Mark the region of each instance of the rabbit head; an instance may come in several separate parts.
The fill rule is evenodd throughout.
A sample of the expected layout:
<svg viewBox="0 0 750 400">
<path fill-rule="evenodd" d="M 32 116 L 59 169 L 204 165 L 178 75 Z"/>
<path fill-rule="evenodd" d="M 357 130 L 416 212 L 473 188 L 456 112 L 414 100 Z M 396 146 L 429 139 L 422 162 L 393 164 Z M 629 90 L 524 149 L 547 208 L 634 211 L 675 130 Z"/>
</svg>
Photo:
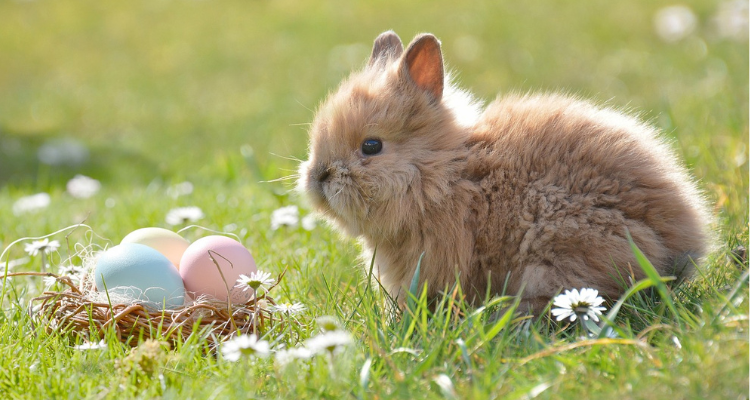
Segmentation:
<svg viewBox="0 0 750 400">
<path fill-rule="evenodd" d="M 451 183 L 459 178 L 466 149 L 463 145 L 466 136 L 461 116 L 479 114 L 469 97 L 449 84 L 444 72 L 440 43 L 434 36 L 427 34 L 418 35 L 405 50 L 394 32 L 385 32 L 376 39 L 368 65 L 361 71 L 353 74 L 320 106 L 310 130 L 309 160 L 300 165 L 299 189 L 307 194 L 314 207 L 348 234 L 373 238 L 390 238 L 406 226 L 417 223 L 430 204 L 440 203 L 451 190 Z"/>
</svg>

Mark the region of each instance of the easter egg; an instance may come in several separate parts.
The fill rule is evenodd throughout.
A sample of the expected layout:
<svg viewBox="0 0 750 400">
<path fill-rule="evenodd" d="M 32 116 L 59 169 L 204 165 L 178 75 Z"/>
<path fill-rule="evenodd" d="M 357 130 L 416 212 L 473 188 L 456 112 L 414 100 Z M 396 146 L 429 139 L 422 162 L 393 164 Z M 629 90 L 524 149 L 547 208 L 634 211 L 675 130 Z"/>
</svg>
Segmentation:
<svg viewBox="0 0 750 400">
<path fill-rule="evenodd" d="M 162 254 L 178 269 L 182 255 L 191 243 L 175 232 L 166 229 L 154 227 L 148 227 L 133 231 L 123 238 L 121 243 L 136 243 L 148 246 L 158 251 Z"/>
<path fill-rule="evenodd" d="M 97 291 L 102 292 L 106 290 L 115 303 L 120 297 L 130 301 L 139 301 L 150 308 L 161 309 L 173 309 L 183 305 L 185 296 L 185 289 L 179 273 L 172 263 L 158 251 L 145 245 L 136 243 L 125 243 L 113 247 L 100 254 L 97 259 L 94 271 Z"/>
<path fill-rule="evenodd" d="M 256 265 L 250 252 L 240 242 L 225 236 L 214 235 L 201 238 L 192 243 L 184 253 L 180 262 L 181 267 L 179 271 L 185 285 L 185 289 L 196 297 L 206 295 L 225 302 L 229 297 L 233 303 L 244 303 L 252 297 L 252 291 L 234 287 L 241 274 L 248 275 L 256 271 Z"/>
</svg>

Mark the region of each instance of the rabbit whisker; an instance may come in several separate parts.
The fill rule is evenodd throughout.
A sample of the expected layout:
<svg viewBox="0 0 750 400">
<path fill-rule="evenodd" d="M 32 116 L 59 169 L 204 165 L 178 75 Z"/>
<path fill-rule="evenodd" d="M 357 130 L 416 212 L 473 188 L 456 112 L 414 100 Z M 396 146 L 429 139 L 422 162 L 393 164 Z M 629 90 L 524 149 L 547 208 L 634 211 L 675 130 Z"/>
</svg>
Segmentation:
<svg viewBox="0 0 750 400">
<path fill-rule="evenodd" d="M 295 99 L 296 104 L 297 103 L 304 108 L 312 113 L 315 111 L 306 106 L 301 102 L 299 100 Z"/>
<path fill-rule="evenodd" d="M 269 154 L 279 158 L 300 163 L 304 162 L 304 160 L 291 156 L 284 156 L 274 153 L 269 152 Z"/>
<path fill-rule="evenodd" d="M 270 180 L 260 181 L 258 182 L 261 183 L 270 183 L 283 182 L 291 180 L 295 180 L 299 178 L 300 174 L 293 174 L 295 175 L 291 175 L 278 178 Z"/>
</svg>

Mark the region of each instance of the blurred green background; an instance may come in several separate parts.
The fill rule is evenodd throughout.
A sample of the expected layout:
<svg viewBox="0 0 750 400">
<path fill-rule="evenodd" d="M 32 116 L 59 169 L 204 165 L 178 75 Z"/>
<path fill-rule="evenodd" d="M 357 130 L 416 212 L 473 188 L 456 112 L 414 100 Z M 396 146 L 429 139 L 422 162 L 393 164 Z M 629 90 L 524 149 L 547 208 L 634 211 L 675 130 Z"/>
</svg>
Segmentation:
<svg viewBox="0 0 750 400">
<path fill-rule="evenodd" d="M 0 1 L 0 204 L 6 211 L 17 197 L 40 191 L 62 194 L 67 180 L 80 173 L 100 180 L 106 189 L 123 195 L 152 183 L 190 181 L 201 187 L 253 187 L 256 182 L 291 175 L 306 152 L 307 127 L 319 102 L 353 69 L 365 63 L 373 39 L 383 30 L 394 29 L 406 43 L 418 32 L 432 32 L 442 40 L 445 59 L 462 85 L 487 102 L 507 91 L 564 91 L 640 114 L 666 132 L 713 202 L 724 223 L 735 228 L 747 224 L 748 164 L 748 55 L 746 2 L 685 1 L 673 16 L 662 12 L 676 3 L 660 1 L 454 1 L 197 1 Z M 82 156 L 69 160 L 40 163 L 40 147 L 61 146 Z M 265 184 L 259 190 L 282 190 L 291 186 Z M 7 227 L 0 237 L 17 233 Z"/>
<path fill-rule="evenodd" d="M 363 379 L 359 367 L 373 360 L 370 387 L 374 397 L 437 398 L 434 375 L 446 373 L 456 384 L 458 398 L 739 398 L 747 394 L 747 295 L 743 266 L 730 261 L 728 253 L 748 238 L 748 5 L 746 0 L 633 1 L 492 0 L 464 1 L 142 0 L 0 0 L 0 251 L 7 249 L 0 263 L 10 271 L 39 271 L 45 257 L 26 255 L 24 244 L 82 221 L 89 225 L 49 236 L 62 246 L 48 258 L 50 268 L 81 264 L 89 252 L 117 242 L 130 231 L 151 225 L 177 230 L 192 223 L 236 235 L 253 254 L 260 270 L 285 276 L 273 295 L 278 301 L 303 302 L 310 310 L 302 338 L 312 333 L 314 316 L 331 315 L 349 318 L 348 327 L 366 349 L 345 357 L 343 380 L 332 379 L 322 362 L 308 374 L 275 375 L 269 363 L 230 364 L 202 355 L 202 345 L 182 347 L 183 356 L 163 369 L 170 391 L 162 393 L 162 373 L 143 384 L 149 391 L 133 395 L 133 386 L 111 386 L 121 352 L 83 353 L 73 350 L 65 337 L 41 334 L 25 325 L 28 300 L 44 289 L 40 279 L 15 278 L 7 294 L 0 334 L 0 398 L 7 388 L 25 398 L 125 397 L 336 398 L 355 396 Z M 558 354 L 526 364 L 513 361 L 568 341 L 562 329 L 543 338 L 526 330 L 506 329 L 482 350 L 466 341 L 473 354 L 471 361 L 455 339 L 476 337 L 475 314 L 455 326 L 418 323 L 425 335 L 377 324 L 380 304 L 360 270 L 356 243 L 321 225 L 309 231 L 301 227 L 271 228 L 272 212 L 282 206 L 299 205 L 301 217 L 311 212 L 293 190 L 297 160 L 306 158 L 307 128 L 318 105 L 351 70 L 365 65 L 374 37 L 391 28 L 407 43 L 416 33 L 431 32 L 442 40 L 445 60 L 461 84 L 487 103 L 501 93 L 535 91 L 563 91 L 635 113 L 662 129 L 714 206 L 720 242 L 685 295 L 675 297 L 697 313 L 671 318 L 662 304 L 653 314 L 636 303 L 624 325 L 652 344 L 647 350 L 614 344 Z M 74 195 L 67 185 L 78 173 L 98 180 L 102 187 L 90 197 Z M 202 219 L 173 223 L 167 218 L 179 207 L 199 207 Z M 208 233 L 197 227 L 180 233 L 191 241 Z M 398 350 L 424 349 L 422 361 Z"/>
</svg>

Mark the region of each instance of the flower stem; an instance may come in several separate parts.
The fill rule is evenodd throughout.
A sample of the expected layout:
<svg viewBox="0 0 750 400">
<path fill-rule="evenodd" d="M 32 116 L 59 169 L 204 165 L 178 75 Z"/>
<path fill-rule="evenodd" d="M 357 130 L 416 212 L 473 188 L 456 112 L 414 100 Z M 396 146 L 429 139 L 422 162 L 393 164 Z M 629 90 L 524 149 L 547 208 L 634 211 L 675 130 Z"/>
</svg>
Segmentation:
<svg viewBox="0 0 750 400">
<path fill-rule="evenodd" d="M 259 334 L 257 331 L 257 324 L 258 306 L 257 291 L 254 287 L 253 290 L 254 305 L 253 316 L 253 333 L 259 336 Z"/>
<path fill-rule="evenodd" d="M 328 364 L 330 376 L 335 379 L 334 361 L 334 357 L 333 350 L 329 350 L 328 353 Z"/>
<path fill-rule="evenodd" d="M 583 315 L 579 315 L 577 319 L 579 323 L 579 329 L 581 333 L 583 333 L 584 336 L 587 336 L 588 329 L 587 329 Z"/>
</svg>

